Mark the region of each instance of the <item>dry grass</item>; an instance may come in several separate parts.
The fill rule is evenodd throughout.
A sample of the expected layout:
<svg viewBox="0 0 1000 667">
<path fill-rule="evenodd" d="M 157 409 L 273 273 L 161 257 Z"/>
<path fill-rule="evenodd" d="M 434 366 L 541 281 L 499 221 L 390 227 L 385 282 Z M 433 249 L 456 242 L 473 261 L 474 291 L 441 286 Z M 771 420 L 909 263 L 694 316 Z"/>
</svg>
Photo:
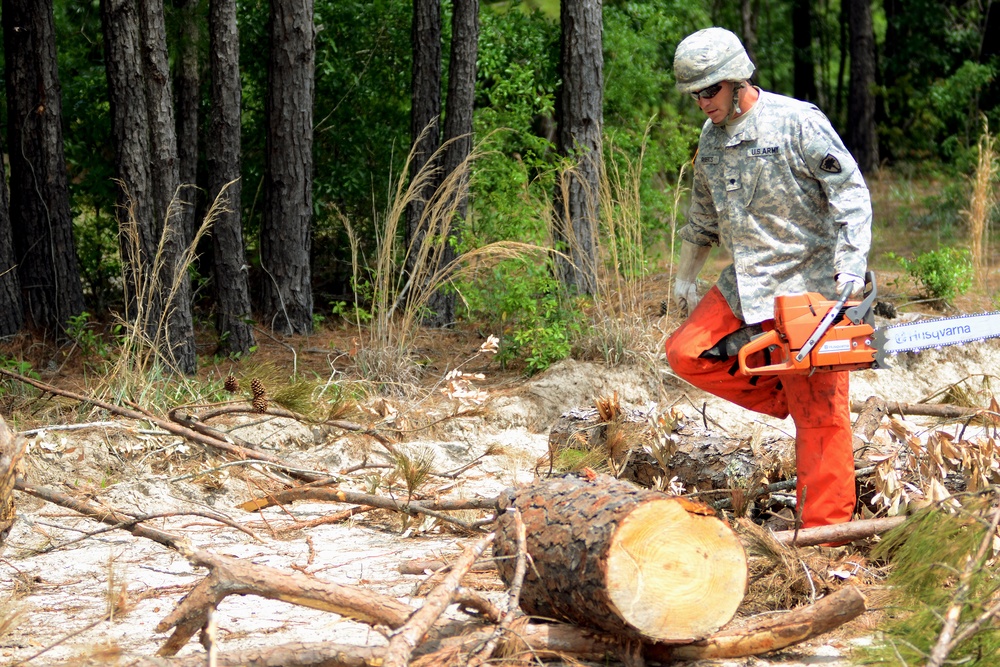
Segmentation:
<svg viewBox="0 0 1000 667">
<path fill-rule="evenodd" d="M 132 194 L 125 192 L 128 203 L 120 223 L 120 233 L 128 249 L 125 254 L 134 261 L 122 261 L 123 281 L 127 313 L 117 317 L 117 328 L 121 333 L 117 341 L 118 352 L 107 374 L 100 379 L 97 395 L 144 404 L 163 402 L 162 391 L 169 386 L 178 395 L 197 396 L 197 390 L 179 370 L 170 349 L 169 322 L 172 308 L 190 266 L 195 261 L 197 245 L 208 232 L 214 222 L 226 209 L 221 197 L 227 188 L 223 188 L 176 265 L 170 272 L 165 271 L 166 249 L 174 235 L 181 233 L 176 222 L 180 204 L 176 194 L 169 207 L 154 257 L 145 259 Z M 162 382 L 167 376 L 171 376 L 172 382 Z"/>
<path fill-rule="evenodd" d="M 596 246 L 599 262 L 590 326 L 576 346 L 583 357 L 596 357 L 613 366 L 628 363 L 653 363 L 661 346 L 658 331 L 650 326 L 646 312 L 647 279 L 650 265 L 643 233 L 640 191 L 645 142 L 639 156 L 633 160 L 610 145 L 608 149 L 616 154 L 616 160 L 602 162 L 600 185 L 601 228 Z M 683 190 L 679 177 L 675 195 L 674 217 L 678 209 Z M 676 227 L 676 216 L 670 227 Z"/>
<path fill-rule="evenodd" d="M 366 339 L 354 353 L 355 368 L 361 377 L 392 393 L 405 394 L 420 380 L 420 368 L 412 354 L 414 343 L 432 297 L 437 291 L 472 273 L 511 259 L 520 259 L 547 254 L 550 250 L 535 245 L 513 241 L 497 242 L 466 252 L 449 261 L 446 254 L 453 223 L 457 221 L 462 192 L 466 188 L 471 164 L 482 155 L 482 143 L 477 144 L 461 164 L 445 177 L 424 206 L 413 241 L 405 248 L 398 242 L 409 206 L 439 175 L 438 165 L 449 143 L 439 148 L 423 168 L 411 179 L 406 178 L 414 153 L 410 154 L 396 181 L 388 209 L 377 221 L 376 251 L 371 280 L 371 322 L 366 326 L 356 319 L 359 336 Z M 351 244 L 355 286 L 360 284 L 359 241 L 348 220 L 342 217 Z"/>
<path fill-rule="evenodd" d="M 977 285 L 982 288 L 986 283 L 986 258 L 988 254 L 989 227 L 990 217 L 996 201 L 994 182 L 998 169 L 998 160 L 995 137 L 990 135 L 988 120 L 983 116 L 983 132 L 978 143 L 978 159 L 976 169 L 972 179 L 972 196 L 969 209 L 966 213 L 969 223 L 969 246 L 971 251 L 975 278 Z"/>
<path fill-rule="evenodd" d="M 7 598 L 0 606 L 0 639 L 14 631 L 24 619 L 25 609 L 22 605 L 16 602 L 13 594 L 9 594 Z"/>
</svg>

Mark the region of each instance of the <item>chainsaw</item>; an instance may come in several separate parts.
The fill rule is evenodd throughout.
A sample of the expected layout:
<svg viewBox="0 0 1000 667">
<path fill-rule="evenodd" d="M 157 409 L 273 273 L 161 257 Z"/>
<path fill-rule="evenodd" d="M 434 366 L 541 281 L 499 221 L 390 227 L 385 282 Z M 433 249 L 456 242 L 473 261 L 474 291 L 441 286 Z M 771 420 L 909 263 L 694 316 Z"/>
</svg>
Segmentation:
<svg viewBox="0 0 1000 667">
<path fill-rule="evenodd" d="M 745 375 L 809 374 L 813 372 L 849 371 L 871 368 L 889 368 L 887 357 L 898 353 L 972 342 L 1000 336 L 1000 312 L 958 316 L 913 322 L 877 329 L 874 325 L 874 306 L 877 294 L 874 273 L 869 271 L 866 276 L 861 301 L 848 301 L 853 286 L 845 286 L 837 301 L 827 300 L 818 292 L 776 296 L 773 327 L 756 336 L 739 349 L 738 357 L 740 370 Z M 750 355 L 765 350 L 767 360 L 763 366 L 749 366 Z"/>
</svg>

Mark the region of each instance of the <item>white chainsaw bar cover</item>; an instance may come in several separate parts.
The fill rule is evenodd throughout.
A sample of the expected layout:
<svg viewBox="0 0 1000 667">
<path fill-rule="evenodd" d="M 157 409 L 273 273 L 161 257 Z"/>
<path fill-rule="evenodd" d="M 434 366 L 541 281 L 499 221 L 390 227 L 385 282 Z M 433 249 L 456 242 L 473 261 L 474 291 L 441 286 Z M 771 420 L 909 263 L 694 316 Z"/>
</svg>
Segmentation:
<svg viewBox="0 0 1000 667">
<path fill-rule="evenodd" d="M 883 354 L 892 354 L 973 342 L 1000 336 L 1000 312 L 967 315 L 919 321 L 878 329 L 875 333 L 875 347 Z"/>
</svg>

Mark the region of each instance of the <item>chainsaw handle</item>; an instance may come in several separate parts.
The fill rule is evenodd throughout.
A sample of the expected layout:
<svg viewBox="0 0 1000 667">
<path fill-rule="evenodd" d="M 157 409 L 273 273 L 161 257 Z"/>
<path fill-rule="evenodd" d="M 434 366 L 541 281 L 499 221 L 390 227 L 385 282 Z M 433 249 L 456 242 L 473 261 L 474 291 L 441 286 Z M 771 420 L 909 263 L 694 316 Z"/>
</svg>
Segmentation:
<svg viewBox="0 0 1000 667">
<path fill-rule="evenodd" d="M 804 365 L 797 366 L 793 363 L 790 352 L 777 330 L 769 330 L 757 336 L 741 347 L 738 353 L 739 368 L 742 374 L 747 376 L 758 375 L 802 374 L 802 367 L 808 367 L 808 360 Z M 784 360 L 779 363 L 755 367 L 748 365 L 748 358 L 753 354 L 764 350 L 771 346 L 775 346 L 780 349 Z"/>
</svg>

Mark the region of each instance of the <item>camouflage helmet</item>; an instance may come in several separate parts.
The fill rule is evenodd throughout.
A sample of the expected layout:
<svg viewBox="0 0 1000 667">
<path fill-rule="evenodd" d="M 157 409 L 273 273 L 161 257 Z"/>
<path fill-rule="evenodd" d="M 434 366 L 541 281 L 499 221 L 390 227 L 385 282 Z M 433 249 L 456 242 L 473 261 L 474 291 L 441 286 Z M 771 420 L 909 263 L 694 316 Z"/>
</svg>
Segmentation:
<svg viewBox="0 0 1000 667">
<path fill-rule="evenodd" d="M 738 37 L 731 31 L 717 27 L 711 27 L 694 33 L 685 38 L 677 47 L 673 63 L 677 89 L 683 94 L 698 91 L 722 81 L 743 81 L 749 79 L 754 72 L 755 68 Z"/>
</svg>

